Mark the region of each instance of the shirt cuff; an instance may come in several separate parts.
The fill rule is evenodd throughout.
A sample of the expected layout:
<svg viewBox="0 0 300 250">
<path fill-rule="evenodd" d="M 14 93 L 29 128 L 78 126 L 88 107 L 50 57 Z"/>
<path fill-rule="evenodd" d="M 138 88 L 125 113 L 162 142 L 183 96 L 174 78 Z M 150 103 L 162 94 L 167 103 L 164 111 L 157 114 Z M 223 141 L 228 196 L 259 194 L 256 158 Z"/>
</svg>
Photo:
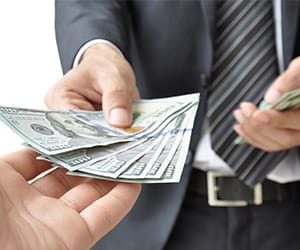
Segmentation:
<svg viewBox="0 0 300 250">
<path fill-rule="evenodd" d="M 111 42 L 105 39 L 94 39 L 84 44 L 80 49 L 76 55 L 76 56 L 73 63 L 73 68 L 78 65 L 82 57 L 82 56 L 86 50 L 87 49 L 91 46 L 98 43 L 102 43 L 106 44 L 110 46 L 117 51 L 120 55 L 124 56 L 120 49 L 115 45 Z"/>
</svg>

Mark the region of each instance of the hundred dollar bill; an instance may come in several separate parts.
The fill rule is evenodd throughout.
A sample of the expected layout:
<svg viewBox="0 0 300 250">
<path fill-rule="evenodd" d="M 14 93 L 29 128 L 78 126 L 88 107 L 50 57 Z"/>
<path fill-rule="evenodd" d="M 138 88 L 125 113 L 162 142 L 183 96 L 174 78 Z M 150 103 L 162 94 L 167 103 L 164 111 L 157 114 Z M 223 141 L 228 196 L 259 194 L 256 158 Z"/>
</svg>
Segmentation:
<svg viewBox="0 0 300 250">
<path fill-rule="evenodd" d="M 192 126 L 191 121 L 193 121 L 192 117 L 194 117 L 197 108 L 195 105 L 183 118 L 181 122 L 181 127 L 180 127 L 176 130 L 172 134 L 167 145 L 159 156 L 155 161 L 155 162 L 152 167 L 147 173 L 145 177 L 145 179 L 160 179 L 164 174 L 166 170 L 170 164 L 171 159 L 173 158 L 175 153 L 177 152 L 177 148 L 184 143 L 183 136 L 188 130 L 192 131 Z"/>
<path fill-rule="evenodd" d="M 176 148 L 176 150 L 172 156 L 160 178 L 149 178 L 150 176 L 147 178 L 141 180 L 137 179 L 121 179 L 123 178 L 118 179 L 119 181 L 134 182 L 145 183 L 143 184 L 152 183 L 176 183 L 180 181 L 186 160 L 188 153 L 189 145 L 192 133 L 193 119 L 190 119 L 189 122 L 188 127 L 185 129 L 179 144 L 178 143 L 178 147 L 173 147 L 173 149 Z"/>
<path fill-rule="evenodd" d="M 266 102 L 264 100 L 260 103 L 259 108 L 262 109 L 270 109 L 282 111 L 290 109 L 296 108 L 299 106 L 300 102 L 300 89 L 297 89 L 286 93 L 274 104 L 273 105 Z"/>
<path fill-rule="evenodd" d="M 140 100 L 133 103 L 133 110 L 134 120 L 131 127 L 123 129 L 110 126 L 105 122 L 103 111 L 91 111 L 71 110 L 67 111 L 55 110 L 39 110 L 0 106 L 0 119 L 14 131 L 24 139 L 24 141 L 40 152 L 47 155 L 52 155 L 70 151 L 82 148 L 88 148 L 98 146 L 105 146 L 116 143 L 133 140 L 146 136 L 148 130 L 148 136 L 158 132 L 162 123 L 169 119 L 171 120 L 175 113 L 183 110 L 194 102 L 199 101 L 199 93 L 175 97 L 147 100 Z"/>
<path fill-rule="evenodd" d="M 123 178 L 134 179 L 138 178 L 139 179 L 144 179 L 148 173 L 152 168 L 156 168 L 161 169 L 160 164 L 156 161 L 159 159 L 167 159 L 168 154 L 171 153 L 170 150 L 174 145 L 175 138 L 181 136 L 186 128 L 185 124 L 182 125 L 183 121 L 189 117 L 185 114 L 181 114 L 183 115 L 178 116 L 171 125 L 166 133 L 164 133 L 164 137 L 157 147 L 153 147 L 152 150 L 139 159 L 133 164 L 124 172 L 118 177 Z M 165 170 L 160 170 L 163 171 Z"/>
<path fill-rule="evenodd" d="M 176 115 L 185 111 L 183 110 L 188 110 L 191 105 L 193 105 L 199 101 L 199 94 L 188 94 L 190 95 L 185 95 L 173 97 L 163 98 L 144 100 L 138 100 L 133 102 L 133 115 L 134 117 L 132 125 L 128 128 L 113 128 L 115 132 L 120 134 L 118 136 L 122 135 L 126 138 L 133 138 L 135 139 L 150 136 L 157 133 L 162 129 L 161 124 L 166 121 L 172 121 Z M 91 125 L 95 127 L 103 126 L 103 121 L 98 118 L 96 112 L 82 117 L 82 121 Z"/>
<path fill-rule="evenodd" d="M 144 142 L 144 143 L 137 146 L 128 151 L 124 151 L 120 153 L 104 159 L 93 163 L 86 167 L 78 169 L 80 172 L 87 173 L 106 177 L 117 178 L 125 170 L 129 168 L 131 164 L 132 164 L 137 160 L 148 152 L 155 145 L 161 141 L 161 137 L 152 137 Z"/>
<path fill-rule="evenodd" d="M 131 164 L 128 169 L 127 169 L 117 177 L 120 178 L 137 179 L 141 179 L 145 178 L 145 176 L 148 170 L 152 165 L 155 160 L 160 154 L 168 141 L 169 136 L 170 138 L 170 133 L 161 137 L 158 143 L 157 143 L 144 155 L 139 159 Z"/>
<path fill-rule="evenodd" d="M 77 111 L 76 113 L 65 111 L 40 110 L 6 107 L 0 107 L 0 119 L 16 133 L 21 136 L 24 140 L 34 148 L 43 153 L 50 155 L 69 151 L 84 147 L 90 147 L 100 145 L 106 145 L 119 142 L 124 140 L 124 138 L 119 138 L 111 135 L 107 130 L 94 127 L 81 121 L 76 117 L 85 115 L 86 113 L 82 111 Z"/>
<path fill-rule="evenodd" d="M 97 162 L 113 156 L 122 152 L 127 151 L 136 146 L 146 141 L 146 139 L 141 139 L 143 140 L 136 141 L 122 142 L 105 146 L 98 146 L 90 148 L 83 148 L 75 150 L 54 155 L 42 155 L 38 157 L 38 159 L 45 160 L 52 162 L 59 166 L 66 168 L 71 171 L 78 170 L 76 169 L 87 167 L 94 162 Z M 30 147 L 30 145 L 26 145 L 24 146 Z M 35 150 L 34 148 L 31 149 Z"/>
<path fill-rule="evenodd" d="M 169 162 L 162 175 L 159 179 L 155 179 L 147 178 L 143 179 L 142 183 L 176 183 L 180 181 L 184 167 L 186 159 L 188 152 L 190 139 L 192 130 L 185 130 L 184 135 L 183 133 L 182 141 L 178 146 L 170 162 Z"/>
<path fill-rule="evenodd" d="M 184 132 L 182 143 L 177 149 L 173 157 L 164 172 L 161 178 L 150 179 L 150 178 L 146 179 L 142 179 L 136 178 L 137 179 L 127 178 L 113 178 L 97 175 L 99 174 L 93 173 L 81 172 L 80 169 L 75 171 L 68 171 L 67 174 L 69 175 L 85 177 L 99 179 L 111 180 L 124 182 L 141 183 L 147 184 L 154 183 L 176 183 L 180 181 L 186 159 L 188 152 L 189 145 L 191 134 L 191 129 Z"/>
<path fill-rule="evenodd" d="M 68 174 L 73 175 L 97 178 L 130 182 L 149 183 L 166 183 L 179 182 L 181 176 L 188 151 L 195 113 L 196 113 L 196 105 L 186 114 L 180 116 L 174 124 L 176 128 L 169 131 L 169 133 L 162 138 L 164 139 L 160 139 L 142 156 L 137 158 L 137 160 L 130 163 L 120 160 L 122 156 L 119 157 L 119 161 L 130 167 L 125 168 L 124 172 L 114 176 L 97 170 L 94 166 L 74 171 L 69 171 Z M 170 126 L 165 130 L 165 131 L 169 130 Z M 143 148 L 142 143 L 139 147 Z M 145 144 L 144 149 L 148 146 Z M 115 166 L 117 164 L 111 164 Z M 138 156 L 138 151 L 136 153 Z"/>
<path fill-rule="evenodd" d="M 172 136 L 174 137 L 179 137 L 178 135 L 182 134 L 186 127 L 187 120 L 193 120 L 192 117 L 185 114 L 183 114 L 177 117 L 159 134 L 155 136 L 158 137 L 157 141 L 153 145 L 147 152 L 136 160 L 131 157 L 131 149 L 127 150 L 125 154 L 121 154 L 115 155 L 113 161 L 107 161 L 103 160 L 101 163 L 101 168 L 95 168 L 98 164 L 96 165 L 92 163 L 89 167 L 79 168 L 80 172 L 85 172 L 105 176 L 112 176 L 111 169 L 106 165 L 112 165 L 112 164 L 120 166 L 117 173 L 121 173 L 117 178 L 139 179 L 143 179 L 155 163 L 157 165 L 156 161 L 158 157 L 163 160 L 165 155 L 167 156 L 165 161 L 170 161 L 170 159 L 174 153 L 172 150 L 166 149 L 174 147 L 173 142 L 175 142 L 168 139 Z M 148 146 L 147 143 L 143 143 L 134 148 L 134 154 L 138 156 L 142 155 L 138 152 L 145 152 Z M 164 171 L 162 168 L 159 172 L 159 178 Z M 185 113 L 190 114 L 191 112 L 190 110 Z M 181 125 L 185 117 L 185 123 Z M 168 153 L 161 153 L 165 151 Z M 167 166 L 162 165 L 163 168 Z M 109 173 L 105 173 L 106 170 Z M 116 173 L 114 172 L 114 178 Z"/>
<path fill-rule="evenodd" d="M 99 161 L 95 161 L 86 167 L 80 168 L 80 171 L 99 175 L 102 176 L 106 176 L 115 178 L 128 169 L 131 165 L 150 151 L 158 144 L 162 141 L 164 137 L 163 135 L 168 133 L 173 125 L 174 121 L 173 121 L 159 134 L 149 139 L 129 150 L 116 154 L 112 156 Z"/>
<path fill-rule="evenodd" d="M 133 102 L 133 122 L 131 128 L 116 128 L 109 126 L 105 121 L 103 111 L 61 110 L 40 110 L 0 106 L 0 119 L 25 140 L 24 144 L 41 154 L 40 159 L 53 162 L 53 166 L 60 166 L 69 170 L 69 174 L 98 178 L 147 183 L 164 182 L 179 182 L 190 141 L 190 136 L 200 96 L 196 94 L 190 94 L 181 96 L 148 100 L 141 100 Z"/>
<path fill-rule="evenodd" d="M 298 108 L 300 104 L 300 89 L 295 89 L 297 90 L 293 90 L 286 93 L 274 104 L 270 104 L 263 100 L 259 105 L 259 109 L 272 110 L 284 111 L 289 109 Z M 247 142 L 240 136 L 239 136 L 235 139 L 234 143 L 237 144 L 241 144 Z"/>
<path fill-rule="evenodd" d="M 186 124 L 187 124 L 189 118 L 190 117 L 186 115 L 185 120 L 181 121 L 183 124 L 182 128 L 178 130 L 173 131 L 172 135 L 169 139 L 169 141 L 167 145 L 163 150 L 159 156 L 157 158 L 152 166 L 146 174 L 145 177 L 147 179 L 157 179 L 161 178 L 169 164 L 169 163 L 173 157 L 178 147 L 180 142 L 182 143 L 182 137 L 184 132 L 187 128 Z"/>
<path fill-rule="evenodd" d="M 164 183 L 179 182 L 181 178 L 184 167 L 187 157 L 192 133 L 193 123 L 194 119 L 189 119 L 188 122 L 187 127 L 184 132 L 180 142 L 177 147 L 175 152 L 171 160 L 168 164 L 164 172 L 159 181 L 156 181 L 156 183 Z M 193 117 L 195 116 L 197 109 L 196 107 L 193 111 L 192 116 Z M 147 183 L 147 178 L 146 180 L 144 183 Z M 156 180 L 152 180 L 153 183 Z M 151 183 L 151 179 L 150 181 L 148 183 Z"/>
<path fill-rule="evenodd" d="M 144 136 L 140 139 L 135 138 L 135 141 L 123 142 L 113 144 L 105 146 L 101 146 L 89 148 L 83 148 L 75 150 L 53 155 L 47 155 L 40 152 L 42 155 L 38 158 L 54 162 L 55 164 L 66 168 L 71 171 L 81 168 L 87 167 L 95 162 L 98 162 L 110 156 L 112 156 L 126 150 L 127 151 L 148 139 L 158 133 L 162 134 L 164 132 L 158 132 L 168 125 L 171 121 L 177 117 L 179 117 L 182 113 L 186 113 L 190 112 L 189 110 L 189 106 L 188 106 L 178 111 L 173 114 L 167 119 L 162 122 L 159 127 L 155 133 L 152 132 L 148 137 Z M 28 147 L 34 148 L 27 144 L 27 148 Z M 194 106 L 197 104 L 193 104 Z"/>
</svg>

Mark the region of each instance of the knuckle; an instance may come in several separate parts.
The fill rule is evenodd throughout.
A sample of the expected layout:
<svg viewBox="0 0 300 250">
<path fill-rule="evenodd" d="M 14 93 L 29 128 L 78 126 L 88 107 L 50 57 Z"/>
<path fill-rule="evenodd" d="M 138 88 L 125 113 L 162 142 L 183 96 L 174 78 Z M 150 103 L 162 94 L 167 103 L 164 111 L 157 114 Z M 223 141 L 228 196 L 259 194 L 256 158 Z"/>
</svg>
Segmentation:
<svg viewBox="0 0 300 250">
<path fill-rule="evenodd" d="M 52 99 L 55 97 L 54 92 L 55 92 L 54 87 L 53 85 L 52 87 L 48 89 L 43 99 L 44 102 L 48 107 L 52 105 L 54 100 Z"/>
<path fill-rule="evenodd" d="M 109 229 L 112 228 L 115 223 L 114 224 L 115 219 L 113 215 L 111 213 L 107 208 L 107 207 L 103 205 L 101 201 L 98 200 L 94 203 L 99 206 L 99 210 L 101 210 L 103 218 L 102 222 L 103 224 L 103 228 Z"/>
</svg>

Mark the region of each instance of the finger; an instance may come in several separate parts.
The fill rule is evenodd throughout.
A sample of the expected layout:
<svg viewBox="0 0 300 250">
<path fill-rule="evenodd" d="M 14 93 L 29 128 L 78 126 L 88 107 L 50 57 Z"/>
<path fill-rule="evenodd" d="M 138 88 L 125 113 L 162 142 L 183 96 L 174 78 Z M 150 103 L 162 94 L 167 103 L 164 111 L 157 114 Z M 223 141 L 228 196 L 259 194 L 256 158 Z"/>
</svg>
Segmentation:
<svg viewBox="0 0 300 250">
<path fill-rule="evenodd" d="M 234 118 L 240 123 L 243 123 L 247 118 L 239 108 L 237 111 L 236 109 L 233 113 Z"/>
<path fill-rule="evenodd" d="M 45 96 L 44 101 L 48 107 L 54 109 L 58 108 L 69 109 L 74 109 L 95 110 L 94 106 L 99 106 L 102 98 L 100 93 L 94 89 L 91 83 L 92 81 L 88 73 L 85 68 L 79 65 L 67 73 L 64 77 L 48 90 Z"/>
<path fill-rule="evenodd" d="M 120 69 L 118 74 L 111 76 L 109 83 L 102 84 L 103 95 L 102 99 L 102 103 L 103 109 L 106 119 L 111 125 L 119 127 L 127 127 L 131 125 L 132 121 L 132 101 L 138 97 L 138 92 L 136 86 L 134 74 L 130 66 L 128 65 L 122 65 L 126 63 L 125 62 L 120 65 L 125 68 Z"/>
<path fill-rule="evenodd" d="M 267 91 L 264 98 L 267 102 L 272 104 L 276 102 L 283 94 L 289 91 L 296 89 L 300 87 L 300 73 L 299 75 L 300 67 L 300 56 L 292 61 L 286 71 L 284 72 L 275 80 Z"/>
<path fill-rule="evenodd" d="M 85 221 L 90 232 L 91 237 L 93 242 L 94 243 L 101 238 L 107 233 L 127 214 L 134 204 L 140 192 L 141 188 L 140 184 L 118 183 L 109 193 L 103 197 L 97 200 L 81 212 L 81 215 Z"/>
<path fill-rule="evenodd" d="M 288 110 L 283 112 L 271 110 L 265 110 L 257 111 L 253 116 L 253 118 L 258 120 L 263 123 L 272 127 L 280 129 L 287 129 L 300 130 L 300 112 L 299 108 L 294 110 Z"/>
<path fill-rule="evenodd" d="M 246 132 L 244 127 L 238 125 L 233 129 L 239 134 L 249 143 L 256 147 L 269 152 L 273 152 L 276 151 L 290 149 L 288 148 L 294 147 L 300 144 L 300 133 L 299 131 L 291 130 L 284 130 L 264 129 L 260 129 L 261 133 L 252 134 L 248 132 Z"/>
<path fill-rule="evenodd" d="M 264 133 L 261 134 L 261 126 L 264 126 L 264 124 L 260 124 L 260 120 L 255 121 L 254 115 L 259 111 L 254 104 L 250 103 L 243 103 L 240 105 L 240 109 L 236 110 L 235 110 L 233 114 L 235 118 L 240 124 L 238 124 L 234 126 L 234 130 L 245 140 L 250 144 L 264 150 L 269 150 L 271 149 L 267 146 L 271 143 L 270 142 L 268 138 L 267 139 Z"/>
<path fill-rule="evenodd" d="M 295 130 L 273 126 L 270 118 L 266 114 L 281 114 L 280 112 L 274 111 L 263 111 L 257 110 L 247 121 L 242 123 L 234 128 L 238 134 L 240 134 L 246 141 L 255 146 L 267 151 L 276 151 L 288 148 L 299 144 L 300 138 L 299 139 L 300 132 L 299 130 Z"/>
<path fill-rule="evenodd" d="M 58 198 L 65 194 L 67 192 L 74 187 L 82 183 L 89 181 L 89 180 L 90 179 L 81 177 L 75 176 L 66 175 L 66 170 L 61 168 L 59 168 L 47 175 L 35 181 L 35 182 L 31 184 L 41 193 L 47 196 L 53 197 L 54 198 Z"/>
<path fill-rule="evenodd" d="M 103 109 L 106 119 L 112 126 L 121 127 L 128 127 L 131 125 L 133 117 L 132 116 L 132 109 L 131 105 L 132 99 L 128 92 L 108 92 L 110 93 L 105 92 L 103 96 Z"/>
<path fill-rule="evenodd" d="M 262 149 L 262 150 L 271 152 L 272 151 L 277 151 L 282 149 L 281 145 L 271 136 L 267 136 L 269 135 L 265 133 L 260 133 L 256 131 L 250 130 L 244 126 L 240 124 L 234 126 L 234 130 L 241 136 L 242 136 L 245 141 L 255 147 Z"/>
<path fill-rule="evenodd" d="M 284 149 L 299 145 L 300 141 L 300 126 L 299 128 L 300 120 L 300 110 L 292 110 L 281 112 L 271 110 L 267 111 L 257 111 L 253 116 L 253 120 L 259 121 L 266 129 L 260 131 L 267 135 L 269 134 L 277 143 L 280 147 L 280 149 Z"/>
<path fill-rule="evenodd" d="M 84 54 L 81 63 L 80 63 L 85 71 L 89 73 L 93 87 L 98 92 L 102 94 L 102 107 L 104 112 L 105 118 L 109 124 L 119 127 L 127 127 L 131 125 L 132 121 L 132 117 L 131 102 L 137 95 L 136 79 L 132 67 L 120 52 L 113 47 L 105 44 L 95 44 L 87 49 Z"/>
<path fill-rule="evenodd" d="M 64 194 L 60 199 L 70 207 L 80 213 L 81 211 L 91 204 L 96 200 L 108 193 L 116 184 L 117 186 L 117 182 L 108 181 L 102 180 L 91 180 L 88 182 L 86 182 L 79 185 L 73 188 Z"/>
<path fill-rule="evenodd" d="M 31 150 L 27 149 L 21 149 L 23 150 L 16 151 L 5 155 L 0 157 L 0 159 L 8 164 L 13 168 L 19 173 L 28 181 L 34 178 L 43 172 L 51 168 L 52 168 L 51 163 L 41 160 L 37 160 L 36 157 L 40 155 L 39 154 Z"/>
<path fill-rule="evenodd" d="M 132 121 L 132 106 L 133 94 L 126 84 L 122 82 L 118 82 L 108 85 L 103 91 L 103 109 L 106 119 L 111 125 L 119 127 L 127 127 L 131 125 Z"/>
<path fill-rule="evenodd" d="M 240 110 L 245 118 L 250 118 L 257 109 L 257 107 L 252 103 L 248 102 L 244 102 L 240 104 Z"/>
</svg>

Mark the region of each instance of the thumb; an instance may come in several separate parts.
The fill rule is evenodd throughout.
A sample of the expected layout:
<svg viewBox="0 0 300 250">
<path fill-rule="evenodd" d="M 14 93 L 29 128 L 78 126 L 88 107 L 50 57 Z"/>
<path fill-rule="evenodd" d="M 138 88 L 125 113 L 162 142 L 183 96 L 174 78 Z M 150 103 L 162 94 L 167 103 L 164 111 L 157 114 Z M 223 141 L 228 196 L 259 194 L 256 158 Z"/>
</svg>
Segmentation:
<svg viewBox="0 0 300 250">
<path fill-rule="evenodd" d="M 113 48 L 109 46 L 101 44 L 102 45 L 98 45 L 87 50 L 83 59 L 82 64 L 85 64 L 86 70 L 92 73 L 91 75 L 93 88 L 102 95 L 102 107 L 106 120 L 110 125 L 118 127 L 127 127 L 131 125 L 133 117 L 131 104 L 133 99 L 139 97 L 134 71 L 129 62 Z"/>
<path fill-rule="evenodd" d="M 278 101 L 281 96 L 287 92 L 291 91 L 300 87 L 300 57 L 298 57 L 292 61 L 286 71 L 285 71 L 278 77 L 275 80 L 266 92 L 265 96 L 264 97 L 265 101 L 271 104 L 277 103 L 275 102 Z"/>
<path fill-rule="evenodd" d="M 126 80 L 111 81 L 110 83 L 103 86 L 102 99 L 102 106 L 106 121 L 112 126 L 121 127 L 129 127 L 131 124 L 133 119 L 132 108 L 132 100 L 140 98 L 139 92 L 136 86 L 134 74 L 131 74 L 132 77 Z"/>
<path fill-rule="evenodd" d="M 123 91 L 118 91 L 110 90 L 108 91 L 103 91 L 102 105 L 104 113 L 106 120 L 110 125 L 118 127 L 127 127 L 131 125 L 132 121 L 132 105 L 131 107 L 132 98 L 129 92 L 125 90 Z"/>
</svg>

